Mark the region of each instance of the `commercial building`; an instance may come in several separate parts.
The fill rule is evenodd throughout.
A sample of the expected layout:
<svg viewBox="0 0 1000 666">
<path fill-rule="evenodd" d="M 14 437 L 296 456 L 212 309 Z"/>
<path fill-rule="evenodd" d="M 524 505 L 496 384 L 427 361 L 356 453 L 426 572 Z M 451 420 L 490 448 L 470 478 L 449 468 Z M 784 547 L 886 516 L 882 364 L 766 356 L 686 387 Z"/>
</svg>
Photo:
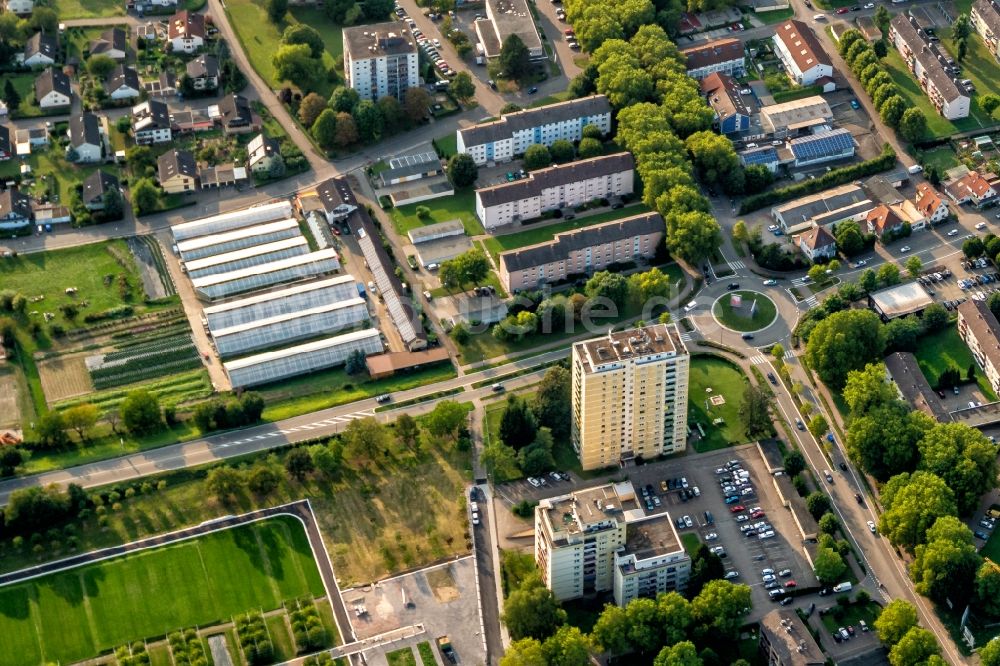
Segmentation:
<svg viewBox="0 0 1000 666">
<path fill-rule="evenodd" d="M 499 280 L 508 294 L 537 288 L 542 285 L 568 279 L 572 276 L 583 276 L 603 269 L 612 264 L 653 258 L 665 233 L 665 223 L 658 213 L 650 212 L 601 224 L 556 234 L 553 240 L 501 253 L 499 257 Z"/>
<path fill-rule="evenodd" d="M 402 102 L 407 89 L 419 86 L 418 53 L 416 45 L 403 22 L 397 21 L 343 28 L 345 78 L 348 86 L 356 91 L 362 99 L 375 100 L 385 96 L 392 96 Z"/>
<path fill-rule="evenodd" d="M 783 64 L 790 79 L 802 86 L 814 85 L 820 78 L 833 76 L 832 63 L 812 31 L 805 23 L 795 20 L 790 20 L 777 27 L 773 40 L 776 53 Z"/>
<path fill-rule="evenodd" d="M 639 457 L 649 460 L 663 454 L 679 453 L 686 448 L 688 383 L 690 356 L 675 325 L 657 324 L 613 333 L 573 344 L 572 349 L 572 409 L 571 438 L 584 470 L 599 469 Z"/>
<path fill-rule="evenodd" d="M 684 589 L 690 574 L 690 560 L 667 513 L 647 514 L 640 504 L 631 483 L 626 481 L 578 491 L 565 495 L 541 500 L 535 510 L 535 560 L 547 588 L 561 601 L 612 590 L 616 603 L 622 607 L 638 597 L 653 597 L 662 592 Z"/>
<path fill-rule="evenodd" d="M 789 143 L 789 147 L 794 157 L 794 167 L 804 167 L 847 158 L 855 156 L 855 144 L 850 131 L 844 128 L 818 132 L 814 134 L 793 139 Z"/>
<path fill-rule="evenodd" d="M 1000 323 L 984 301 L 968 300 L 958 306 L 958 332 L 970 350 L 977 364 L 984 372 L 994 392 L 1000 392 Z"/>
<path fill-rule="evenodd" d="M 309 252 L 308 240 L 300 234 L 291 238 L 255 245 L 224 253 L 217 254 L 186 262 L 184 264 L 189 276 L 193 279 L 206 276 L 226 273 L 303 255 Z"/>
<path fill-rule="evenodd" d="M 994 57 L 1000 58 L 1000 8 L 994 0 L 975 0 L 972 5 L 969 17 L 972 24 L 981 37 L 987 48 Z"/>
<path fill-rule="evenodd" d="M 214 300 L 295 280 L 307 278 L 337 271 L 341 267 L 334 249 L 326 249 L 251 267 L 191 279 L 197 296 L 206 300 Z"/>
<path fill-rule="evenodd" d="M 478 165 L 494 162 L 506 162 L 523 153 L 530 145 L 539 144 L 549 146 L 556 140 L 580 141 L 584 126 L 593 125 L 606 135 L 611 129 L 611 107 L 605 95 L 593 95 L 588 97 L 557 103 L 503 115 L 499 120 L 482 123 L 457 130 L 457 151 L 470 154 Z"/>
<path fill-rule="evenodd" d="M 504 42 L 512 35 L 517 35 L 527 48 L 531 59 L 540 60 L 545 58 L 545 54 L 538 31 L 526 0 L 486 0 L 486 17 L 475 21 L 474 26 L 485 56 L 490 59 L 499 57 Z"/>
<path fill-rule="evenodd" d="M 369 315 L 365 300 L 357 296 L 349 300 L 323 304 L 307 309 L 244 323 L 228 328 L 211 330 L 219 354 L 224 357 L 277 346 L 296 341 L 357 327 L 368 322 Z"/>
<path fill-rule="evenodd" d="M 358 295 L 355 279 L 352 275 L 340 275 L 313 281 L 218 304 L 204 307 L 205 318 L 210 329 L 219 330 L 235 327 L 247 323 L 269 319 L 279 316 L 311 309 L 324 304 L 350 300 Z"/>
<path fill-rule="evenodd" d="M 933 299 L 919 282 L 913 281 L 873 292 L 868 297 L 868 307 L 876 313 L 885 322 L 901 317 L 920 313 L 928 306 L 933 303 Z"/>
<path fill-rule="evenodd" d="M 775 609 L 766 614 L 760 621 L 759 651 L 765 663 L 769 666 L 823 666 L 828 660 L 806 625 L 794 610 Z"/>
<path fill-rule="evenodd" d="M 283 200 L 275 202 L 229 212 L 174 225 L 171 229 L 175 242 L 179 242 L 200 236 L 211 235 L 277 220 L 286 220 L 292 218 L 292 206 L 290 202 Z"/>
<path fill-rule="evenodd" d="M 741 40 L 730 38 L 723 38 L 685 49 L 680 50 L 685 58 L 688 76 L 700 80 L 714 73 L 720 73 L 730 76 L 743 76 L 745 72 L 745 54 Z"/>
<path fill-rule="evenodd" d="M 775 173 L 782 164 L 787 163 L 788 160 L 779 154 L 775 147 L 769 146 L 762 146 L 757 148 L 741 151 L 739 157 L 741 164 L 745 167 L 753 165 L 760 165 L 766 167 L 770 172 Z"/>
<path fill-rule="evenodd" d="M 822 97 L 817 95 L 779 104 L 765 106 L 760 109 L 762 127 L 766 133 L 781 137 L 795 134 L 816 126 L 830 124 L 833 120 L 833 112 L 826 100 Z"/>
<path fill-rule="evenodd" d="M 786 234 L 802 231 L 812 226 L 815 217 L 824 216 L 821 220 L 825 222 L 830 217 L 829 223 L 857 215 L 863 215 L 875 205 L 859 185 L 847 184 L 800 198 L 772 208 L 771 215 L 775 222 L 780 225 Z"/>
<path fill-rule="evenodd" d="M 895 352 L 884 359 L 887 375 L 887 379 L 893 383 L 897 390 L 898 395 L 913 408 L 923 412 L 940 422 L 946 422 L 952 420 L 947 409 L 929 383 L 920 368 L 915 355 L 909 352 Z"/>
<path fill-rule="evenodd" d="M 427 366 L 450 361 L 448 350 L 443 345 L 434 348 L 415 352 L 390 352 L 366 357 L 366 364 L 369 375 L 372 379 L 379 379 L 391 376 L 398 372 L 405 372 L 414 371 Z"/>
<path fill-rule="evenodd" d="M 217 234 L 197 237 L 175 243 L 183 262 L 189 262 L 210 256 L 227 253 L 254 246 L 302 236 L 296 219 L 286 219 L 250 227 L 246 227 Z"/>
<path fill-rule="evenodd" d="M 949 56 L 941 52 L 936 43 L 931 42 L 925 32 L 919 28 L 915 19 L 905 13 L 899 13 L 891 20 L 889 35 L 890 40 L 899 53 L 938 112 L 945 118 L 952 120 L 968 117 L 970 109 L 970 97 L 964 90 L 960 89 L 952 74 L 954 63 Z"/>
<path fill-rule="evenodd" d="M 708 75 L 701 80 L 701 91 L 714 111 L 720 133 L 730 136 L 745 137 L 756 136 L 752 130 L 754 126 L 755 113 L 747 102 L 745 96 L 741 93 L 742 87 L 731 75 L 716 72 Z M 756 128 L 760 134 L 760 126 L 758 121 Z"/>
<path fill-rule="evenodd" d="M 229 361 L 223 364 L 234 388 L 250 387 L 343 364 L 352 353 L 359 350 L 367 355 L 381 353 L 383 348 L 378 329 L 365 329 L 296 346 Z"/>
<path fill-rule="evenodd" d="M 621 152 L 554 166 L 531 172 L 526 178 L 476 190 L 476 212 L 487 231 L 516 222 L 538 218 L 545 212 L 567 208 L 574 208 L 590 201 L 632 194 L 635 163 L 631 153 Z"/>
</svg>

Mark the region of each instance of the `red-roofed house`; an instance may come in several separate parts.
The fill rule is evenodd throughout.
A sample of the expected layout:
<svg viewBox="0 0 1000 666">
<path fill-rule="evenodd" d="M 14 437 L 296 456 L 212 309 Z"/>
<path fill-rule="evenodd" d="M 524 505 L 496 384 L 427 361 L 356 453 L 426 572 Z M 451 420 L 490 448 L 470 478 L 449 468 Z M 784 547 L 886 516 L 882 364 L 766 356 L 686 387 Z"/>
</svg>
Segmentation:
<svg viewBox="0 0 1000 666">
<path fill-rule="evenodd" d="M 169 19 L 167 40 L 174 52 L 193 53 L 199 50 L 204 44 L 206 34 L 205 15 L 184 10 L 176 13 Z"/>
<path fill-rule="evenodd" d="M 932 223 L 937 223 L 946 219 L 950 213 L 947 203 L 943 198 L 929 183 L 922 182 L 917 185 L 917 191 L 914 202 L 919 212 Z"/>
<path fill-rule="evenodd" d="M 837 247 L 835 238 L 822 226 L 814 226 L 814 227 L 798 236 L 796 240 L 798 246 L 801 252 L 812 261 L 822 258 L 831 259 L 836 257 Z"/>
<path fill-rule="evenodd" d="M 782 61 L 790 78 L 801 86 L 811 86 L 823 77 L 832 77 L 834 72 L 831 61 L 811 29 L 804 22 L 791 20 L 779 25 L 773 37 L 776 53 Z"/>
<path fill-rule="evenodd" d="M 890 207 L 884 204 L 880 204 L 869 212 L 865 219 L 868 233 L 876 234 L 880 238 L 889 233 L 895 233 L 902 229 L 903 221 Z"/>
<path fill-rule="evenodd" d="M 964 176 L 946 185 L 945 189 L 948 195 L 958 204 L 971 203 L 980 208 L 995 202 L 998 195 L 997 187 L 1000 183 L 995 175 L 990 173 L 980 174 L 976 171 L 971 171 Z"/>
</svg>

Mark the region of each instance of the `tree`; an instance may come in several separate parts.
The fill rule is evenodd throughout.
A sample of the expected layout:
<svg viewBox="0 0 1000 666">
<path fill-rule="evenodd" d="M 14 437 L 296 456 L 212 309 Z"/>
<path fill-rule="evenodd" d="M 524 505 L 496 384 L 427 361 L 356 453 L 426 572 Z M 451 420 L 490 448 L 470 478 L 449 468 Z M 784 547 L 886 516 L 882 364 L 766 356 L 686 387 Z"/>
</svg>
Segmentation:
<svg viewBox="0 0 1000 666">
<path fill-rule="evenodd" d="M 918 618 L 915 606 L 906 600 L 896 598 L 888 603 L 874 622 L 874 627 L 880 640 L 889 646 L 894 646 L 903 638 L 910 629 L 917 626 Z"/>
<path fill-rule="evenodd" d="M 338 113 L 352 113 L 360 100 L 360 95 L 355 89 L 342 86 L 338 86 L 333 91 L 330 98 L 330 105 L 333 110 Z M 421 90 L 426 96 L 427 92 L 419 88 L 411 88 L 407 92 L 411 90 Z"/>
<path fill-rule="evenodd" d="M 660 298 L 664 304 L 671 295 L 673 289 L 669 277 L 657 268 L 655 267 L 640 273 L 634 273 L 628 277 L 628 297 L 639 306 L 646 306 L 653 298 Z"/>
<path fill-rule="evenodd" d="M 824 584 L 834 584 L 842 579 L 847 570 L 847 565 L 839 553 L 832 548 L 820 546 L 817 551 L 814 561 L 814 572 L 818 580 Z"/>
<path fill-rule="evenodd" d="M 463 427 L 467 423 L 468 410 L 461 404 L 452 400 L 442 400 L 436 404 L 434 408 L 425 418 L 425 427 L 430 435 L 440 438 L 457 439 Z"/>
<path fill-rule="evenodd" d="M 393 8 L 393 0 L 362 0 L 360 4 L 363 13 L 366 19 L 372 21 L 385 19 L 389 15 Z"/>
<path fill-rule="evenodd" d="M 9 445 L 0 448 L 0 476 L 10 476 L 14 474 L 17 468 L 23 464 L 27 459 L 28 455 L 26 451 Z"/>
<path fill-rule="evenodd" d="M 713 635 L 712 640 L 735 640 L 746 615 L 751 607 L 751 591 L 749 586 L 732 584 L 724 580 L 715 580 L 707 583 L 699 594 L 692 600 L 691 605 L 694 622 L 698 629 L 698 633 L 704 636 Z"/>
<path fill-rule="evenodd" d="M 821 414 L 815 414 L 810 420 L 807 426 L 811 434 L 817 439 L 822 439 L 823 435 L 828 431 L 829 427 L 825 417 Z"/>
<path fill-rule="evenodd" d="M 955 515 L 957 510 L 954 494 L 941 478 L 932 473 L 924 471 L 917 471 L 911 474 L 905 473 L 894 476 L 883 486 L 882 501 L 886 509 L 880 518 L 879 531 L 888 538 L 893 545 L 903 548 L 912 553 L 917 545 L 924 542 L 927 531 L 939 517 Z"/>
<path fill-rule="evenodd" d="M 888 33 L 891 20 L 891 15 L 885 6 L 879 4 L 879 8 L 877 8 L 874 17 L 874 21 L 884 35 Z"/>
<path fill-rule="evenodd" d="M 993 617 L 1000 616 L 1000 567 L 992 560 L 986 557 L 977 571 L 975 581 L 975 596 L 978 603 L 978 609 Z"/>
<path fill-rule="evenodd" d="M 556 630 L 566 622 L 566 614 L 550 591 L 542 585 L 536 576 L 525 581 L 520 588 L 511 593 L 506 602 L 502 619 L 508 630 L 512 639 L 532 638 L 543 640 L 554 634 Z"/>
<path fill-rule="evenodd" d="M 448 159 L 447 168 L 447 173 L 450 181 L 455 188 L 463 188 L 472 186 L 475 182 L 478 176 L 478 168 L 472 156 L 467 153 L 457 153 Z"/>
<path fill-rule="evenodd" d="M 927 663 L 929 658 L 940 654 L 940 648 L 933 633 L 919 627 L 912 627 L 889 652 L 889 661 L 892 666 L 916 666 Z"/>
<path fill-rule="evenodd" d="M 602 650 L 614 654 L 622 654 L 630 651 L 632 647 L 629 637 L 629 621 L 625 609 L 615 605 L 607 604 L 595 623 L 592 632 L 592 637 Z"/>
<path fill-rule="evenodd" d="M 572 143 L 564 139 L 558 139 L 552 143 L 549 149 L 552 159 L 556 163 L 560 163 L 571 162 L 575 156 L 575 150 Z"/>
<path fill-rule="evenodd" d="M 921 321 L 912 317 L 903 317 L 891 321 L 885 326 L 886 342 L 886 353 L 900 351 L 916 351 L 917 341 L 924 333 L 924 328 Z"/>
<path fill-rule="evenodd" d="M 35 427 L 36 434 L 39 440 L 39 444 L 47 448 L 57 448 L 65 445 L 69 441 L 66 432 L 67 426 L 62 413 L 57 411 L 50 411 L 40 417 Z"/>
<path fill-rule="evenodd" d="M 297 447 L 290 450 L 285 458 L 285 468 L 290 476 L 301 482 L 314 468 L 313 460 L 308 450 L 303 447 Z"/>
<path fill-rule="evenodd" d="M 282 21 L 288 9 L 288 0 L 265 0 L 265 7 L 268 17 L 272 23 L 278 23 Z"/>
<path fill-rule="evenodd" d="M 571 415 L 570 389 L 571 383 L 571 374 L 566 368 L 557 365 L 548 369 L 538 385 L 534 400 L 531 405 L 531 409 L 539 425 L 549 428 L 554 438 L 558 441 L 563 441 L 568 437 Z"/>
<path fill-rule="evenodd" d="M 832 507 L 829 497 L 820 489 L 809 494 L 806 498 L 806 505 L 807 509 L 814 518 L 818 520 L 822 516 L 829 512 Z"/>
<path fill-rule="evenodd" d="M 364 457 L 371 461 L 375 460 L 381 453 L 388 450 L 391 442 L 390 436 L 383 425 L 373 417 L 367 417 L 360 419 L 355 419 L 350 422 L 344 432 L 342 438 L 349 454 L 353 457 Z"/>
<path fill-rule="evenodd" d="M 839 249 L 847 256 L 853 256 L 863 251 L 865 247 L 865 242 L 859 226 L 856 222 L 848 221 L 837 225 L 835 232 L 835 237 Z"/>
<path fill-rule="evenodd" d="M 107 221 L 121 220 L 124 215 L 124 202 L 120 191 L 116 188 L 109 188 L 102 196 L 102 200 L 103 208 L 101 212 L 103 219 Z"/>
<path fill-rule="evenodd" d="M 275 70 L 275 75 L 278 80 L 287 80 L 304 90 L 310 90 L 324 75 L 322 61 L 313 57 L 310 48 L 307 44 L 281 44 L 272 57 L 272 64 Z M 287 0 L 268 0 L 274 2 L 287 3 Z"/>
<path fill-rule="evenodd" d="M 960 515 L 969 515 L 975 510 L 982 495 L 995 487 L 997 474 L 996 457 L 996 448 L 981 431 L 962 423 L 940 423 L 930 428 L 918 444 L 920 455 L 920 468 L 936 475 L 953 491 Z"/>
<path fill-rule="evenodd" d="M 30 28 L 37 32 L 43 32 L 51 34 L 57 33 L 59 20 L 56 11 L 49 7 L 45 6 L 35 7 L 28 24 Z"/>
<path fill-rule="evenodd" d="M 979 105 L 987 114 L 992 114 L 994 110 L 1000 106 L 1000 96 L 992 93 L 988 93 L 979 95 Z"/>
<path fill-rule="evenodd" d="M 285 44 L 305 44 L 309 46 L 312 57 L 317 59 L 321 58 L 325 50 L 325 44 L 321 35 L 311 26 L 304 23 L 298 23 L 287 26 L 282 33 L 281 41 Z"/>
<path fill-rule="evenodd" d="M 152 179 L 148 178 L 142 178 L 132 184 L 131 191 L 131 198 L 133 207 L 138 215 L 154 211 L 157 207 L 159 203 L 159 189 Z"/>
<path fill-rule="evenodd" d="M 549 149 L 544 144 L 533 144 L 525 150 L 523 163 L 526 170 L 535 170 L 544 168 L 550 166 L 552 159 Z M 516 35 L 511 36 L 516 38 Z"/>
<path fill-rule="evenodd" d="M 861 415 L 853 416 L 848 426 L 846 441 L 848 453 L 853 460 L 880 481 L 884 481 L 896 474 L 914 471 L 918 459 L 917 444 L 934 422 L 922 412 L 910 410 L 907 404 L 894 400 L 887 404 L 876 407 Z"/>
<path fill-rule="evenodd" d="M 507 648 L 503 656 L 500 661 L 500 666 L 548 666 L 548 660 L 544 651 L 542 643 L 535 639 L 531 638 L 527 638 L 514 641 Z"/>
<path fill-rule="evenodd" d="M 585 283 L 584 292 L 590 299 L 606 299 L 619 308 L 624 305 L 628 294 L 628 280 L 622 274 L 605 271 L 598 271 Z"/>
<path fill-rule="evenodd" d="M 208 473 L 205 483 L 206 489 L 222 502 L 226 503 L 234 499 L 236 495 L 242 491 L 245 481 L 243 474 L 231 467 L 224 465 L 213 469 Z"/>
<path fill-rule="evenodd" d="M 517 478 L 520 474 L 517 461 L 517 451 L 501 442 L 493 442 L 484 447 L 481 457 L 482 464 L 492 474 L 494 482 L 502 482 L 513 478 Z"/>
<path fill-rule="evenodd" d="M 511 34 L 504 40 L 499 57 L 499 63 L 506 78 L 519 80 L 530 72 L 530 54 L 527 48 L 519 36 L 515 34 Z"/>
<path fill-rule="evenodd" d="M 911 143 L 915 143 L 923 139 L 928 134 L 928 129 L 927 118 L 919 108 L 913 107 L 908 109 L 903 113 L 899 122 L 898 130 L 903 138 Z"/>
<path fill-rule="evenodd" d="M 249 490 L 257 495 L 262 496 L 268 495 L 276 489 L 280 483 L 280 476 L 273 468 L 265 464 L 254 466 L 247 478 L 247 486 Z"/>
<path fill-rule="evenodd" d="M 690 211 L 682 214 L 670 215 L 667 220 L 667 245 L 672 254 L 691 262 L 698 262 L 705 257 L 709 256 L 722 243 L 721 232 L 719 226 L 712 214 L 700 211 Z"/>
<path fill-rule="evenodd" d="M 499 427 L 499 439 L 507 446 L 517 451 L 534 441 L 538 430 L 538 425 L 534 415 L 523 399 L 516 395 L 510 394 L 507 398 L 506 404 L 501 416 Z"/>
<path fill-rule="evenodd" d="M 322 110 L 316 118 L 311 126 L 310 132 L 319 145 L 326 150 L 332 149 L 338 143 L 338 128 L 337 117 L 333 110 L 327 108 Z"/>
<path fill-rule="evenodd" d="M 789 449 L 783 457 L 783 467 L 786 474 L 793 477 L 805 470 L 806 462 L 802 453 L 797 449 Z"/>
<path fill-rule="evenodd" d="M 350 375 L 358 374 L 366 370 L 366 356 L 364 352 L 360 350 L 355 350 L 349 354 L 345 362 L 345 372 Z"/>
<path fill-rule="evenodd" d="M 384 130 L 384 119 L 378 106 L 370 100 L 361 100 L 357 105 L 352 113 L 357 129 L 358 135 L 363 143 L 374 143 L 380 139 Z"/>
<path fill-rule="evenodd" d="M 128 393 L 120 408 L 122 420 L 126 429 L 133 434 L 147 434 L 158 431 L 162 427 L 163 423 L 158 398 L 153 394 L 144 390 L 138 390 Z"/>
<path fill-rule="evenodd" d="M 893 385 L 886 380 L 886 369 L 882 362 L 867 364 L 862 370 L 853 370 L 848 373 L 842 394 L 852 417 L 862 416 L 874 408 L 881 407 L 893 402 L 897 399 L 897 394 Z"/>
<path fill-rule="evenodd" d="M 949 599 L 957 606 L 964 606 L 973 595 L 976 575 L 982 561 L 975 546 L 971 530 L 955 516 L 943 516 L 938 518 L 927 532 L 927 543 L 916 546 L 914 559 L 910 566 L 910 573 L 917 591 L 939 603 L 944 603 Z"/>
<path fill-rule="evenodd" d="M 917 255 L 913 255 L 906 260 L 905 265 L 907 272 L 911 278 L 917 278 L 920 274 L 923 268 L 923 262 Z"/>
<path fill-rule="evenodd" d="M 748 439 L 755 440 L 772 435 L 774 430 L 769 411 L 771 402 L 769 393 L 757 386 L 748 383 L 744 390 L 739 412 L 745 424 L 746 435 Z"/>
<path fill-rule="evenodd" d="M 406 127 L 407 118 L 402 106 L 395 96 L 389 95 L 380 97 L 377 101 L 376 105 L 383 119 L 383 126 L 385 134 L 392 134 L 398 132 Z"/>
<path fill-rule="evenodd" d="M 20 107 L 21 101 L 21 97 L 12 83 L 12 79 L 8 79 L 5 84 L 3 94 L 3 99 L 11 113 L 12 113 Z"/>
<path fill-rule="evenodd" d="M 341 440 L 335 440 L 326 445 L 318 444 L 310 447 L 309 450 L 315 468 L 330 479 L 337 478 L 341 473 L 343 466 L 343 458 L 344 448 Z"/>
<path fill-rule="evenodd" d="M 692 598 L 698 595 L 706 584 L 710 581 L 723 579 L 725 572 L 725 567 L 718 555 L 712 553 L 707 545 L 699 544 L 691 558 L 691 568 L 685 593 Z"/>
<path fill-rule="evenodd" d="M 67 427 L 75 430 L 81 442 L 87 441 L 91 430 L 96 424 L 99 417 L 99 411 L 97 407 L 90 403 L 83 403 L 65 410 L 63 414 Z"/>
<path fill-rule="evenodd" d="M 975 258 L 983 255 L 985 251 L 984 245 L 981 239 L 977 237 L 968 238 L 963 244 L 962 249 L 964 255 L 969 258 Z"/>
<path fill-rule="evenodd" d="M 810 335 L 805 356 L 810 367 L 835 391 L 843 388 L 849 371 L 863 368 L 867 363 L 880 359 L 885 347 L 885 333 L 877 314 L 867 310 L 846 310 L 832 314 L 817 324 Z"/>
<path fill-rule="evenodd" d="M 923 324 L 928 333 L 936 332 L 945 329 L 949 322 L 949 316 L 947 310 L 941 305 L 937 303 L 933 303 L 924 310 L 922 317 Z M 998 293 L 998 292 L 991 293 L 991 298 Z"/>
<path fill-rule="evenodd" d="M 814 282 L 821 282 L 824 280 L 826 268 L 822 265 L 818 264 L 814 264 L 808 271 L 808 277 Z"/>
<path fill-rule="evenodd" d="M 544 666 L 587 666 L 590 662 L 591 641 L 588 636 L 582 633 L 579 628 L 563 624 L 551 637 L 546 640 L 542 646 L 544 661 L 539 663 Z"/>
<path fill-rule="evenodd" d="M 476 91 L 470 74 L 465 71 L 460 71 L 451 81 L 449 88 L 450 92 L 462 103 L 466 103 L 476 95 Z"/>
<path fill-rule="evenodd" d="M 883 101 L 879 108 L 879 113 L 882 121 L 889 126 L 894 128 L 898 127 L 902 117 L 907 108 L 905 100 L 897 94 L 889 97 Z"/>
<path fill-rule="evenodd" d="M 412 123 L 422 122 L 427 115 L 432 100 L 428 92 L 422 88 L 418 87 L 408 88 L 404 96 L 403 103 L 403 107 L 407 115 Z"/>
<path fill-rule="evenodd" d="M 854 28 L 850 28 L 842 33 L 837 45 L 837 49 L 842 57 L 846 56 L 854 44 L 866 41 L 865 40 L 861 32 Z"/>
<path fill-rule="evenodd" d="M 900 282 L 900 271 L 898 265 L 891 263 L 886 263 L 879 268 L 876 274 L 879 284 L 884 287 L 892 286 Z"/>
<path fill-rule="evenodd" d="M 442 262 L 439 269 L 438 274 L 441 284 L 450 289 L 455 289 L 467 284 L 476 284 L 484 280 L 488 274 L 490 269 L 489 261 L 482 250 L 478 248 L 473 248 L 456 257 Z"/>
<path fill-rule="evenodd" d="M 107 55 L 99 54 L 90 57 L 86 63 L 87 71 L 93 76 L 102 80 L 106 80 L 110 73 L 116 66 L 116 62 Z"/>
<path fill-rule="evenodd" d="M 577 151 L 580 159 L 588 159 L 603 155 L 603 146 L 600 140 L 592 138 L 581 138 Z"/>
<path fill-rule="evenodd" d="M 979 657 L 981 666 L 1000 666 L 1000 639 L 994 638 L 978 650 Z"/>
<path fill-rule="evenodd" d="M 728 138 L 710 131 L 701 131 L 690 135 L 685 142 L 694 164 L 702 178 L 709 183 L 723 183 L 735 173 L 740 167 L 739 157 L 736 153 L 732 143 Z"/>
<path fill-rule="evenodd" d="M 819 523 L 820 531 L 826 534 L 834 535 L 840 528 L 840 523 L 836 516 L 831 512 L 827 512 L 821 516 Z"/>
<path fill-rule="evenodd" d="M 657 656 L 653 662 L 653 666 L 702 666 L 703 662 L 698 655 L 695 645 L 689 641 L 683 641 L 670 646 L 664 647 Z"/>
<path fill-rule="evenodd" d="M 300 103 L 298 114 L 301 121 L 306 128 L 312 128 L 319 115 L 328 109 L 327 102 L 324 98 L 315 93 L 310 93 L 304 97 Z M 331 110 L 330 114 L 332 117 L 333 113 Z"/>
</svg>

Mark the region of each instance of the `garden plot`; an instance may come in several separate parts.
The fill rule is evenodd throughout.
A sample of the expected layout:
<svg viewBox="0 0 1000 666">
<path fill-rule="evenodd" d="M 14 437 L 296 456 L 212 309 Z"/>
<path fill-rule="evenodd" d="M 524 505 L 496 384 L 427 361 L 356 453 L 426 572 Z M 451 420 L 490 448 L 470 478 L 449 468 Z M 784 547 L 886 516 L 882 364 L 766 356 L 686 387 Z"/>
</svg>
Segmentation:
<svg viewBox="0 0 1000 666">
<path fill-rule="evenodd" d="M 180 372 L 201 366 L 201 362 L 192 337 L 188 334 L 181 334 L 128 346 L 109 353 L 94 355 L 86 358 L 86 367 L 95 388 L 99 390 L 133 383 Z"/>
<path fill-rule="evenodd" d="M 49 404 L 66 399 L 89 394 L 94 388 L 85 361 L 85 353 L 70 355 L 42 361 L 37 364 L 43 391 Z"/>
<path fill-rule="evenodd" d="M 0 370 L 0 429 L 17 426 L 18 422 L 17 380 L 13 372 L 6 369 Z"/>
</svg>

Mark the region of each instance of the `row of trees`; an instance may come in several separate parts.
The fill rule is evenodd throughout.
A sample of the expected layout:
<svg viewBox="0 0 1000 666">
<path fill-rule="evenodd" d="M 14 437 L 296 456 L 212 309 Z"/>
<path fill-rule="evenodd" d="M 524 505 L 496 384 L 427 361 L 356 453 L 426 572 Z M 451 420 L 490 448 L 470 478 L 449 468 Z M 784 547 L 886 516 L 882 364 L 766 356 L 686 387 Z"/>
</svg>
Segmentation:
<svg viewBox="0 0 1000 666">
<path fill-rule="evenodd" d="M 940 656 L 941 649 L 933 633 L 918 626 L 917 610 L 910 602 L 900 599 L 889 602 L 874 623 L 874 627 L 880 639 L 890 649 L 889 661 L 892 666 L 915 666 L 919 664 L 930 666 L 943 666 L 947 663 Z"/>
<path fill-rule="evenodd" d="M 313 91 L 308 94 L 298 103 L 298 117 L 319 145 L 324 149 L 345 148 L 358 142 L 373 143 L 384 137 L 407 129 L 423 121 L 431 102 L 430 94 L 420 86 L 406 90 L 402 104 L 394 96 L 384 96 L 376 101 L 362 100 L 355 90 L 342 86 L 337 86 L 328 101 Z M 293 99 L 293 93 L 282 91 L 283 102 L 290 103 Z"/>
</svg>

